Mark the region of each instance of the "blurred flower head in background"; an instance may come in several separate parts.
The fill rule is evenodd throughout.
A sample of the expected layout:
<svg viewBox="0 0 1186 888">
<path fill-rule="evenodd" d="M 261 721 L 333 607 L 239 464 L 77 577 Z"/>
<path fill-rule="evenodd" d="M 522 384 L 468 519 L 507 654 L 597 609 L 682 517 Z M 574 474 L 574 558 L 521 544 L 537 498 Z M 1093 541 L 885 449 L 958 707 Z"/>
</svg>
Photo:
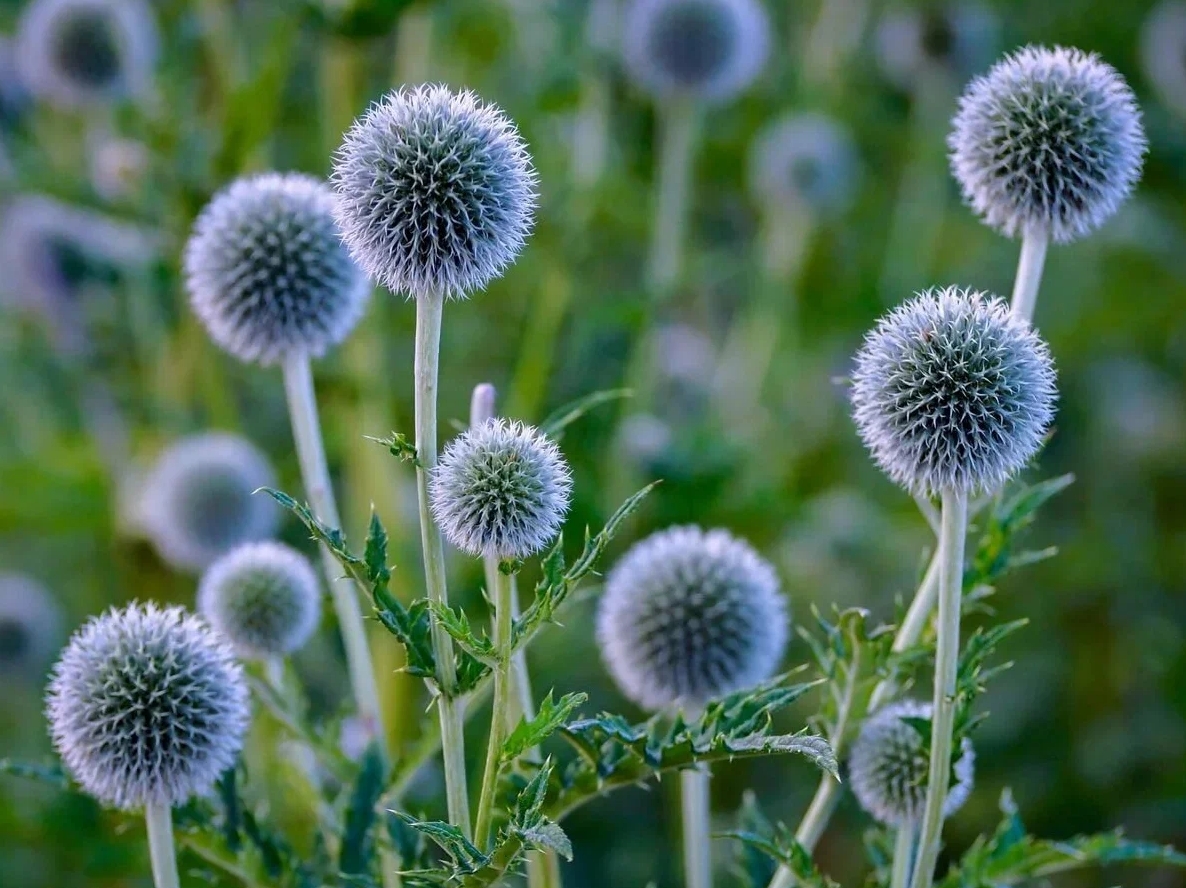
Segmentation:
<svg viewBox="0 0 1186 888">
<path fill-rule="evenodd" d="M 912 91 L 928 76 L 941 75 L 959 83 L 986 69 L 996 56 L 999 48 L 1000 20 L 990 6 L 974 2 L 954 2 L 907 7 L 899 6 L 890 9 L 881 18 L 876 29 L 875 56 L 880 70 L 891 83 L 903 90 Z"/>
<path fill-rule="evenodd" d="M 756 137 L 750 149 L 749 182 L 752 198 L 760 205 L 783 204 L 823 215 L 842 213 L 857 195 L 861 171 L 858 153 L 847 127 L 828 116 L 816 113 L 786 115 L 766 124 Z"/>
<path fill-rule="evenodd" d="M 0 674 L 8 678 L 34 678 L 43 675 L 57 649 L 63 621 L 60 605 L 42 584 L 28 576 L 10 573 L 0 573 Z"/>
<path fill-rule="evenodd" d="M 1186 3 L 1181 0 L 1163 0 L 1147 16 L 1142 26 L 1140 47 L 1142 64 L 1146 78 L 1164 104 L 1182 117 L 1186 117 Z"/>
</svg>

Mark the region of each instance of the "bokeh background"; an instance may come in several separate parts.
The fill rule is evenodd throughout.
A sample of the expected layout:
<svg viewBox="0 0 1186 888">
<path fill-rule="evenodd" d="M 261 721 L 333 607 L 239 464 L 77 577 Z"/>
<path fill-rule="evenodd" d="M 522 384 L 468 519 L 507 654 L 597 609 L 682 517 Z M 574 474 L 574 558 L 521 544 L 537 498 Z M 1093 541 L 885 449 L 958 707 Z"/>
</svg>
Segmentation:
<svg viewBox="0 0 1186 888">
<path fill-rule="evenodd" d="M 870 465 L 848 419 L 841 378 L 862 334 L 886 308 L 931 284 L 957 283 L 1008 294 L 1018 247 L 981 226 L 962 205 L 946 166 L 944 140 L 959 88 L 1005 50 L 1032 41 L 1094 49 L 1125 74 L 1140 98 L 1151 147 L 1139 192 L 1095 237 L 1050 251 L 1036 318 L 1058 361 L 1062 397 L 1057 431 L 1032 478 L 1073 472 L 1078 480 L 1044 510 L 1026 543 L 1060 548 L 1058 557 L 1009 576 L 993 600 L 1000 616 L 1033 621 L 999 653 L 1016 665 L 993 683 L 978 744 L 978 789 L 947 830 L 954 851 L 996 824 L 999 792 L 1009 785 L 1033 831 L 1051 837 L 1122 826 L 1132 835 L 1186 846 L 1186 57 L 1186 5 L 1088 0 L 942 5 L 874 0 L 764 0 L 774 28 L 764 73 L 742 96 L 707 109 L 698 135 L 680 285 L 658 302 L 645 284 L 658 128 L 655 104 L 623 74 L 612 19 L 622 0 L 187 0 L 130 4 L 160 41 L 150 77 L 132 97 L 69 108 L 45 95 L 17 62 L 23 2 L 5 0 L 0 9 L 0 571 L 40 583 L 53 602 L 45 640 L 18 632 L 14 604 L 0 603 L 0 757 L 47 758 L 41 695 L 52 654 L 86 616 L 135 597 L 191 604 L 197 578 L 169 569 L 136 526 L 136 478 L 168 442 L 198 430 L 237 430 L 268 454 L 286 490 L 301 490 L 278 373 L 242 366 L 214 349 L 186 306 L 178 259 L 194 215 L 220 186 L 242 172 L 276 168 L 325 175 L 342 131 L 369 101 L 402 82 L 443 81 L 498 103 L 520 124 L 540 171 L 542 203 L 537 229 L 520 261 L 485 293 L 446 308 L 441 415 L 464 423 L 473 384 L 494 382 L 504 412 L 535 421 L 576 396 L 645 378 L 644 396 L 599 407 L 570 428 L 562 444 L 577 473 L 573 528 L 602 522 L 635 481 L 666 479 L 613 548 L 674 521 L 729 526 L 776 561 L 798 621 L 816 607 L 862 605 L 885 620 L 911 591 L 930 535 L 915 506 Z M 329 454 L 349 534 L 357 540 L 372 502 L 391 530 L 400 592 L 414 595 L 420 575 L 411 475 L 365 436 L 411 429 L 412 306 L 377 291 L 363 326 L 315 369 Z M 0 884 L 29 887 L 147 885 L 141 827 L 82 798 L 0 777 Z M 678 816 L 670 783 L 649 792 L 630 790 L 591 805 L 566 823 L 578 856 L 564 872 L 570 886 L 678 885 Z M 771 120 L 804 112 L 826 115 L 851 139 L 853 155 L 827 208 L 784 205 L 751 186 L 751 147 Z M 536 690 L 588 690 L 590 705 L 638 715 L 609 684 L 592 641 L 592 597 L 542 637 L 530 656 Z M 805 762 L 776 760 L 718 770 L 713 801 L 723 829 L 750 785 L 772 815 L 795 824 L 817 780 Z M 330 619 L 297 664 L 317 711 L 329 718 L 345 695 L 340 656 Z M 848 798 L 818 849 L 824 868 L 847 884 L 859 884 L 864 816 Z M 1058 885 L 1186 885 L 1181 874 L 1117 871 L 1066 876 Z M 453 595 L 480 615 L 480 566 L 453 559 Z M 721 358 L 763 354 L 772 318 L 779 334 L 759 383 Z M 414 738 L 423 701 L 414 696 L 392 714 L 399 738 Z M 391 640 L 375 635 L 385 671 L 399 665 Z M 27 602 L 35 596 L 8 575 L 4 595 Z M 303 532 L 289 519 L 280 536 L 309 551 Z M 420 790 L 429 807 L 438 786 L 430 773 Z M 799 641 L 787 662 L 806 659 Z"/>
</svg>

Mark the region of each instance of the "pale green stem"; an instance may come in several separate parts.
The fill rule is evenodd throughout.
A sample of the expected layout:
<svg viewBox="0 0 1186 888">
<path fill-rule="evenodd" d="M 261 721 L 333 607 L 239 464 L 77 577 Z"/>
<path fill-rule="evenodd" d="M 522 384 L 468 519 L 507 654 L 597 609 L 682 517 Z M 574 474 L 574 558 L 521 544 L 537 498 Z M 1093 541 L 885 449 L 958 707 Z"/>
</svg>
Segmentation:
<svg viewBox="0 0 1186 888">
<path fill-rule="evenodd" d="M 488 843 L 501 761 L 502 746 L 507 734 L 507 707 L 511 698 L 511 665 L 510 648 L 512 623 L 511 576 L 498 570 L 494 578 L 492 593 L 495 619 L 494 643 L 497 651 L 493 677 L 494 687 L 491 720 L 486 758 L 474 835 L 475 845 L 484 849 Z"/>
<path fill-rule="evenodd" d="M 1012 296 L 1012 310 L 1014 314 L 1032 322 L 1041 281 L 1049 238 L 1048 232 L 1044 228 L 1033 226 L 1024 229 L 1019 259 Z"/>
<path fill-rule="evenodd" d="M 712 888 L 712 875 L 710 815 L 711 808 L 710 791 L 711 774 L 707 769 L 689 769 L 681 771 L 682 840 L 686 888 Z"/>
<path fill-rule="evenodd" d="M 180 884 L 177 867 L 170 805 L 159 802 L 151 802 L 145 806 L 145 814 L 151 865 L 155 888 L 179 888 Z"/>
<path fill-rule="evenodd" d="M 438 294 L 424 294 L 417 299 L 414 363 L 416 473 L 426 590 L 428 598 L 443 605 L 448 604 L 443 543 L 440 531 L 432 517 L 428 494 L 429 477 L 437 462 L 437 404 L 440 336 L 444 297 Z M 439 694 L 436 700 L 439 712 L 449 820 L 468 837 L 471 831 L 466 783 L 462 704 L 456 697 L 456 675 L 453 642 L 438 621 L 433 620 L 431 630 Z"/>
<path fill-rule="evenodd" d="M 284 361 L 283 374 L 294 439 L 307 498 L 314 514 L 322 523 L 332 528 L 341 528 L 341 523 L 326 461 L 309 360 L 304 355 L 294 355 Z M 382 742 L 381 712 L 371 657 L 357 592 L 353 584 L 341 581 L 342 569 L 328 548 L 322 544 L 320 548 L 325 573 L 343 641 L 351 684 L 359 716 L 370 736 Z"/>
<path fill-rule="evenodd" d="M 604 171 L 609 148 L 610 86 L 604 73 L 604 58 L 611 57 L 617 46 L 617 0 L 591 0 L 585 27 L 585 42 L 592 52 L 598 54 L 597 65 L 585 65 L 586 73 L 582 76 L 573 136 L 570 172 L 572 182 L 577 190 L 587 191 L 596 186 Z"/>
<path fill-rule="evenodd" d="M 648 277 L 654 298 L 661 301 L 678 283 L 682 264 L 683 244 L 689 207 L 692 161 L 699 108 L 691 98 L 676 98 L 660 109 L 660 141 L 656 170 L 658 193 L 654 208 Z"/>
<path fill-rule="evenodd" d="M 944 808 L 948 792 L 951 764 L 957 673 L 960 642 L 960 612 L 962 600 L 962 576 L 967 517 L 967 493 L 946 489 L 942 496 L 942 531 L 939 544 L 940 560 L 938 628 L 931 734 L 931 749 L 927 797 L 920 832 L 917 860 L 911 882 L 912 888 L 930 888 L 939 851 Z"/>
<path fill-rule="evenodd" d="M 890 888 L 907 888 L 910 876 L 917 832 L 917 827 L 913 822 L 898 828 L 896 837 L 892 870 L 891 884 Z"/>
</svg>

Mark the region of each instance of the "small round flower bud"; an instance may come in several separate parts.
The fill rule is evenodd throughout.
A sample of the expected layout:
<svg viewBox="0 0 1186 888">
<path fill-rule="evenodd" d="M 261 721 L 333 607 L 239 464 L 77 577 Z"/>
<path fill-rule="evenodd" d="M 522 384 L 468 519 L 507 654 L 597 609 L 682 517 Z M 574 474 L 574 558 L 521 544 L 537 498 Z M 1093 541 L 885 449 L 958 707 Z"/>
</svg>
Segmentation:
<svg viewBox="0 0 1186 888">
<path fill-rule="evenodd" d="M 198 611 L 211 626 L 226 638 L 240 658 L 263 660 L 287 656 L 301 648 L 316 629 L 320 614 L 320 589 L 316 573 L 306 557 L 290 547 L 275 542 L 245 543 L 214 562 L 202 577 L 197 594 Z"/>
<path fill-rule="evenodd" d="M 60 641 L 61 613 L 57 602 L 40 583 L 24 575 L 4 573 L 0 575 L 0 676 L 31 676 L 42 674 Z"/>
<path fill-rule="evenodd" d="M 996 489 L 1023 467 L 1038 451 L 1053 417 L 1056 398 L 1055 372 L 1048 348 L 1026 321 L 1011 313 L 1007 305 L 983 294 L 950 287 L 925 292 L 886 315 L 868 336 L 857 355 L 851 395 L 857 429 L 878 464 L 892 480 L 912 492 L 931 496 L 946 490 L 972 492 Z"/>
<path fill-rule="evenodd" d="M 222 772 L 232 766 L 240 750 L 248 721 L 248 691 L 240 668 L 228 646 L 200 620 L 178 607 L 162 609 L 151 603 L 112 610 L 87 622 L 72 638 L 54 670 L 47 697 L 47 713 L 53 741 L 67 769 L 87 792 L 103 803 L 128 811 L 150 803 L 177 806 L 196 795 L 206 795 Z"/>
<path fill-rule="evenodd" d="M 959 83 L 987 68 L 998 51 L 1000 23 L 996 13 L 989 7 L 973 0 L 918 7 L 899 7 L 889 10 L 882 16 L 876 31 L 875 52 L 877 63 L 887 80 L 904 90 L 914 90 L 924 78 L 937 74 L 955 79 Z"/>
<path fill-rule="evenodd" d="M 472 555 L 514 560 L 526 558 L 544 549 L 557 536 L 569 507 L 572 485 L 570 471 L 558 447 L 534 427 L 495 418 L 466 431 L 448 444 L 429 482 L 431 510 L 445 537 L 455 546 Z"/>
<path fill-rule="evenodd" d="M 775 570 L 747 544 L 721 529 L 705 531 L 695 526 L 680 526 L 658 532 L 634 545 L 609 573 L 597 618 L 597 639 L 605 665 L 623 693 L 645 709 L 657 710 L 679 705 L 695 709 L 715 697 L 757 685 L 775 673 L 787 642 L 788 619 Z"/>
<path fill-rule="evenodd" d="M 756 0 L 634 0 L 626 11 L 623 27 L 623 59 L 628 73 L 643 88 L 658 98 L 693 97 L 707 101 L 727 101 L 745 90 L 759 75 L 768 55 L 770 24 L 763 6 Z"/>
<path fill-rule="evenodd" d="M 363 313 L 371 287 L 342 244 L 333 217 L 334 195 L 326 184 L 308 175 L 267 173 L 237 180 L 214 197 L 198 218 L 186 248 L 184 264 L 191 305 L 213 339 L 223 349 L 241 360 L 272 366 L 290 356 L 320 357 L 352 331 Z"/>
<path fill-rule="evenodd" d="M 350 129 L 335 156 L 332 180 L 339 199 L 335 210 L 344 241 L 360 267 L 390 290 L 418 298 L 442 296 L 460 298 L 483 288 L 514 261 L 530 232 L 536 201 L 536 176 L 524 143 L 513 123 L 495 106 L 484 104 L 471 92 L 454 93 L 444 86 L 427 85 L 395 91 L 371 107 Z"/>
<path fill-rule="evenodd" d="M 1055 242 L 1066 243 L 1088 234 L 1107 220 L 1130 194 L 1139 180 L 1147 144 L 1134 94 L 1116 70 L 1095 56 L 1075 49 L 1028 47 L 1006 57 L 983 76 L 973 80 L 961 98 L 948 141 L 952 169 L 967 202 L 986 224 L 1010 238 L 1030 229 L 1045 231 Z"/>
<path fill-rule="evenodd" d="M 159 38 L 153 10 L 145 0 L 33 0 L 25 8 L 17 27 L 17 62 L 23 81 L 34 96 L 63 107 L 76 107 L 134 97 L 144 93 L 149 83 L 157 55 Z"/>
<path fill-rule="evenodd" d="M 822 214 L 841 212 L 852 202 L 860 172 L 856 149 L 846 127 L 822 114 L 807 113 L 788 116 L 767 125 L 753 143 L 749 163 L 751 193 L 757 203 L 792 205 Z"/>
<path fill-rule="evenodd" d="M 906 719 L 931 720 L 932 704 L 914 701 L 904 701 L 879 710 L 867 719 L 852 749 L 849 762 L 849 782 L 860 805 L 872 816 L 884 825 L 901 828 L 920 823 L 925 808 L 929 770 L 929 756 L 922 733 Z M 961 741 L 958 759 L 954 761 L 954 777 L 944 805 L 944 817 L 949 817 L 966 802 L 974 784 L 974 750 L 967 737 Z"/>
<path fill-rule="evenodd" d="M 144 480 L 141 518 L 146 532 L 163 559 L 181 570 L 202 571 L 222 554 L 243 543 L 266 539 L 276 531 L 280 516 L 277 504 L 264 494 L 253 494 L 261 487 L 274 486 L 274 473 L 266 458 L 249 441 L 231 434 L 207 433 L 183 438 L 163 452 Z"/>
</svg>

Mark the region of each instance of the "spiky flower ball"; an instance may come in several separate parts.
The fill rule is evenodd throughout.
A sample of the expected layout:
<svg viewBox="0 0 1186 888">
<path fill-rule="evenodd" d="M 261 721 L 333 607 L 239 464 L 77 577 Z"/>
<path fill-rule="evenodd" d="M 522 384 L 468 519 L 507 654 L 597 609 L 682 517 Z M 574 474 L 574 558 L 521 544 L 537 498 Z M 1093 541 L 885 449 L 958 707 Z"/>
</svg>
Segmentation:
<svg viewBox="0 0 1186 888">
<path fill-rule="evenodd" d="M 693 97 L 708 101 L 725 101 L 739 94 L 756 79 L 765 63 L 769 48 L 770 22 L 759 0 L 634 0 L 626 11 L 623 26 L 623 58 L 628 73 L 643 88 L 658 98 Z"/>
<path fill-rule="evenodd" d="M 186 248 L 184 261 L 191 306 L 218 345 L 241 360 L 271 365 L 291 356 L 319 357 L 353 331 L 364 310 L 371 286 L 340 240 L 333 214 L 335 199 L 327 184 L 308 175 L 267 173 L 237 180 L 213 198 L 198 218 Z"/>
<path fill-rule="evenodd" d="M 1031 229 L 1044 231 L 1056 242 L 1065 243 L 1088 234 L 1108 219 L 1131 193 L 1139 179 L 1147 145 L 1135 96 L 1118 72 L 1095 55 L 1072 49 L 1028 46 L 998 62 L 987 74 L 974 80 L 961 97 L 948 140 L 952 170 L 970 207 L 991 227 L 1011 238 Z"/>
<path fill-rule="evenodd" d="M 889 827 L 908 827 L 920 823 L 925 808 L 929 769 L 929 754 L 919 727 L 908 720 L 930 721 L 932 712 L 932 704 L 915 701 L 904 701 L 879 710 L 867 719 L 852 749 L 849 762 L 849 782 L 859 803 L 873 817 Z M 944 816 L 949 817 L 966 802 L 974 784 L 974 751 L 970 742 L 965 736 L 953 766 L 954 776 L 944 806 Z"/>
<path fill-rule="evenodd" d="M 52 595 L 38 582 L 27 576 L 3 572 L 0 576 L 0 675 L 8 676 L 19 675 L 32 676 L 43 672 L 60 642 L 61 610 Z"/>
<path fill-rule="evenodd" d="M 558 447 L 540 431 L 528 425 L 496 418 L 466 431 L 448 444 L 430 478 L 429 495 L 433 514 L 448 541 L 469 554 L 514 560 L 526 558 L 544 549 L 557 536 L 569 507 L 572 485 L 570 471 Z"/>
<path fill-rule="evenodd" d="M 247 687 L 240 668 L 226 643 L 200 620 L 179 607 L 133 604 L 121 610 L 113 609 L 85 624 L 73 637 L 55 667 L 47 698 L 47 713 L 53 741 L 69 772 L 88 793 L 107 805 L 130 811 L 150 803 L 178 806 L 193 796 L 207 794 L 221 773 L 232 766 L 242 746 L 249 715 Z"/>
<path fill-rule="evenodd" d="M 316 629 L 320 613 L 320 589 L 317 575 L 306 557 L 290 547 L 274 542 L 244 544 L 223 556 L 203 574 L 197 594 L 198 610 L 211 626 L 225 637 L 239 656 L 248 659 L 282 658 L 300 649 Z"/>
<path fill-rule="evenodd" d="M 657 710 L 679 705 L 695 709 L 715 697 L 759 684 L 775 673 L 787 642 L 788 619 L 775 570 L 746 543 L 721 528 L 707 531 L 695 526 L 678 526 L 654 534 L 634 545 L 609 573 L 597 618 L 597 638 L 605 665 L 624 694 L 646 709 Z"/>
<path fill-rule="evenodd" d="M 526 146 L 513 123 L 497 107 L 484 103 L 471 91 L 455 93 L 443 85 L 427 85 L 395 91 L 376 103 L 353 125 L 335 155 L 332 180 L 338 196 L 336 214 L 342 235 L 352 255 L 368 275 L 393 291 L 416 298 L 439 297 L 461 298 L 485 287 L 517 258 L 531 229 L 537 199 L 536 176 Z"/>
<path fill-rule="evenodd" d="M 768 124 L 754 141 L 750 156 L 750 185 L 754 199 L 760 203 L 793 205 L 817 213 L 841 212 L 852 202 L 860 172 L 856 149 L 846 127 L 823 114 L 806 113 L 787 116 Z"/>
<path fill-rule="evenodd" d="M 153 10 L 145 0 L 33 0 L 26 7 L 17 26 L 17 62 L 23 81 L 34 96 L 60 106 L 75 107 L 134 97 L 143 93 L 148 86 L 157 55 L 159 39 Z"/>
<path fill-rule="evenodd" d="M 221 433 L 205 433 L 184 438 L 163 452 L 144 480 L 141 516 L 145 531 L 163 559 L 182 570 L 201 571 L 221 555 L 240 544 L 269 538 L 275 531 L 280 518 L 278 507 L 270 497 L 253 491 L 274 485 L 274 474 L 265 456 L 246 440 L 238 436 Z"/>
<path fill-rule="evenodd" d="M 968 493 L 996 489 L 1020 469 L 1037 453 L 1053 417 L 1056 398 L 1055 373 L 1049 350 L 1027 322 L 1011 313 L 1006 303 L 981 293 L 949 287 L 927 291 L 889 313 L 866 338 L 856 357 L 851 393 L 857 430 L 877 463 L 894 482 L 915 493 L 933 495 L 949 489 Z"/>
</svg>

